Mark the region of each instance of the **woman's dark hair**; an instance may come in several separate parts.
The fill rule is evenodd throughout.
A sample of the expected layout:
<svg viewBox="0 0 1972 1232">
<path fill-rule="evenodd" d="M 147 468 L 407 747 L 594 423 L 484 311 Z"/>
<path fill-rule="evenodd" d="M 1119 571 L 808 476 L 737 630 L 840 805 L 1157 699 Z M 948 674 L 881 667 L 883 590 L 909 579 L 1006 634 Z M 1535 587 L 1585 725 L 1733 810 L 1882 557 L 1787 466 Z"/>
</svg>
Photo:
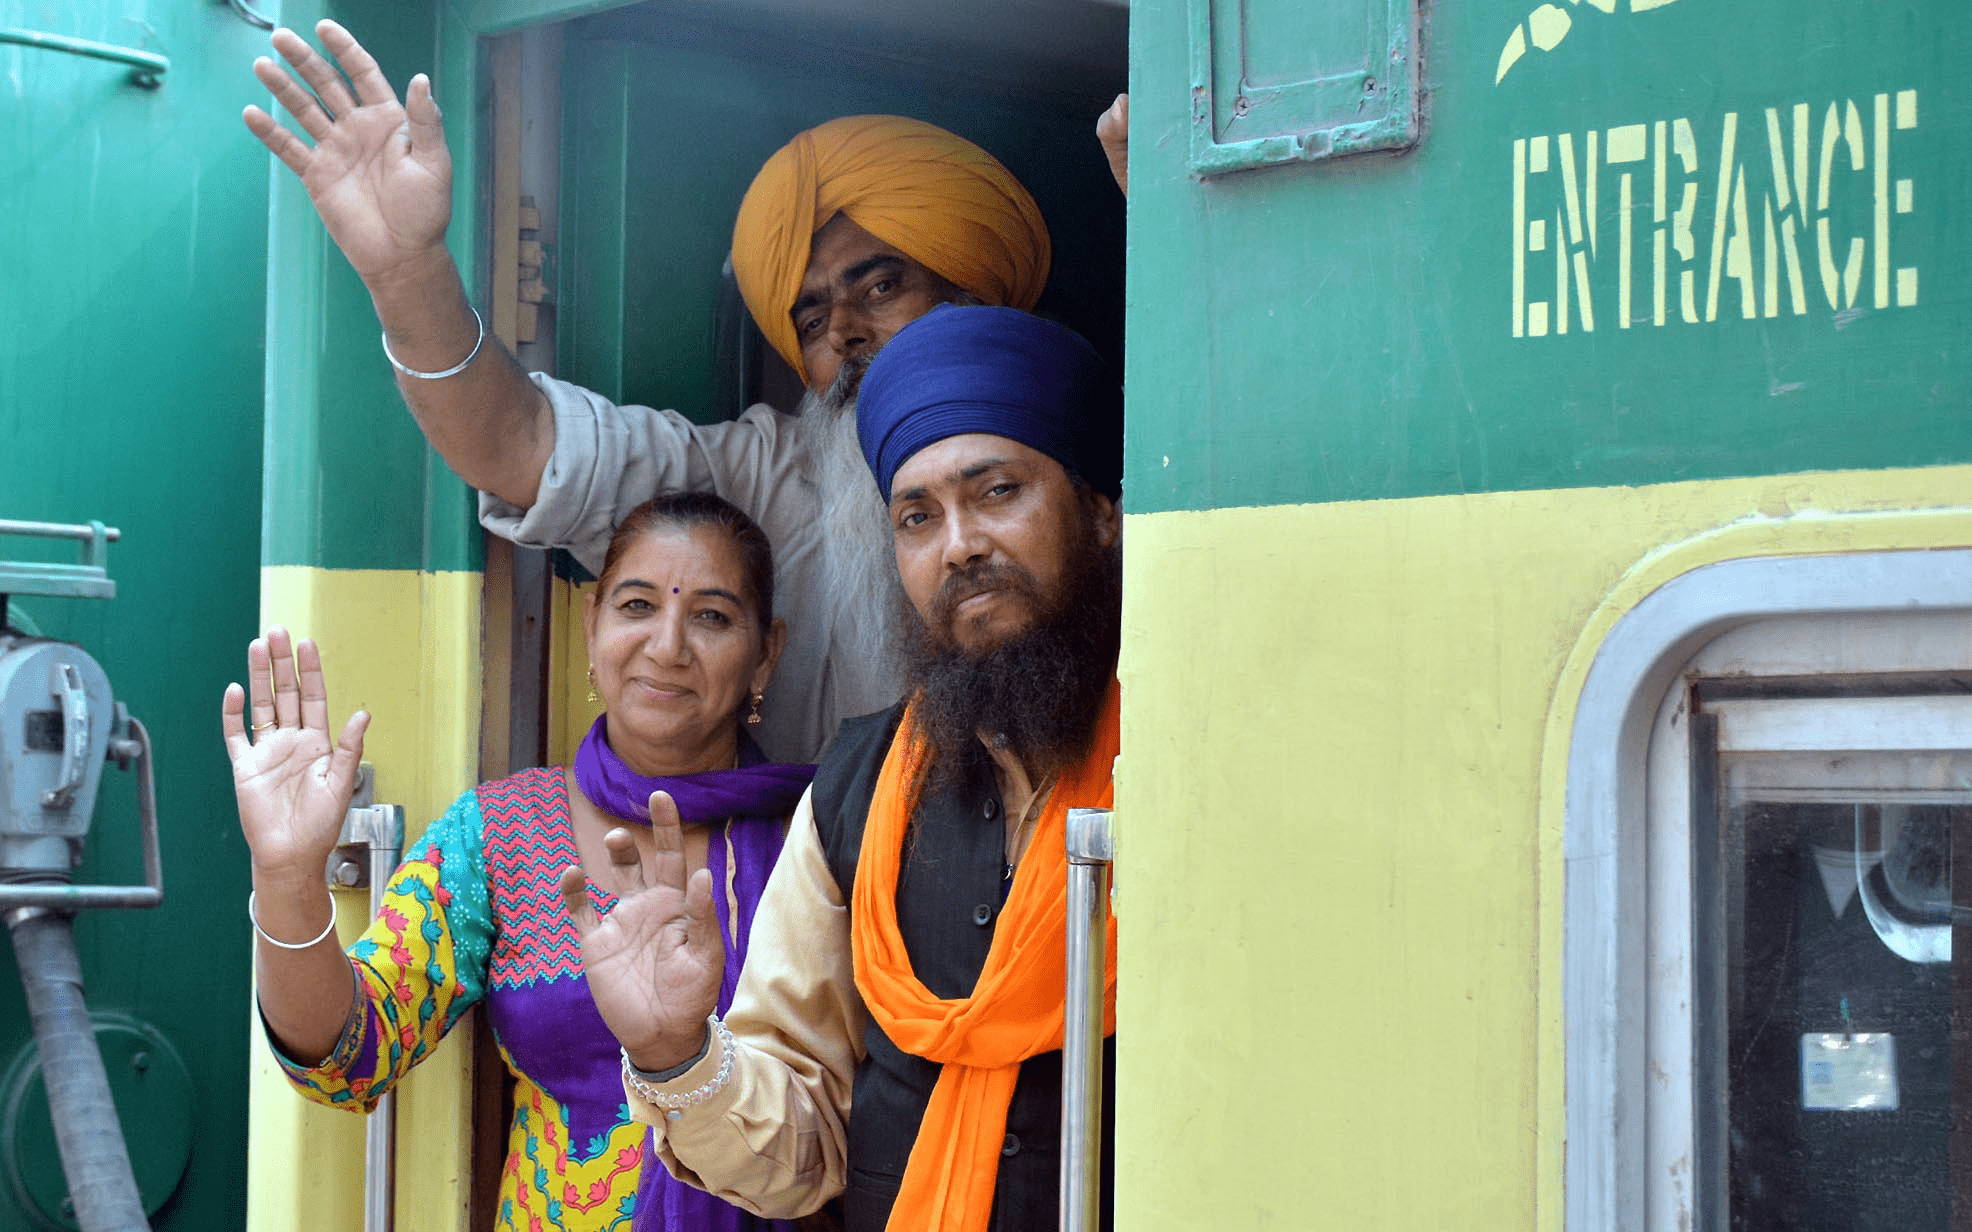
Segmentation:
<svg viewBox="0 0 1972 1232">
<path fill-rule="evenodd" d="M 745 576 L 746 598 L 754 610 L 764 635 L 773 620 L 773 565 L 771 545 L 762 530 L 746 513 L 717 495 L 706 492 L 682 491 L 661 494 L 633 509 L 620 523 L 608 544 L 599 581 L 599 590 L 606 589 L 628 548 L 647 533 L 667 529 L 715 528 L 728 534 L 738 549 Z"/>
</svg>

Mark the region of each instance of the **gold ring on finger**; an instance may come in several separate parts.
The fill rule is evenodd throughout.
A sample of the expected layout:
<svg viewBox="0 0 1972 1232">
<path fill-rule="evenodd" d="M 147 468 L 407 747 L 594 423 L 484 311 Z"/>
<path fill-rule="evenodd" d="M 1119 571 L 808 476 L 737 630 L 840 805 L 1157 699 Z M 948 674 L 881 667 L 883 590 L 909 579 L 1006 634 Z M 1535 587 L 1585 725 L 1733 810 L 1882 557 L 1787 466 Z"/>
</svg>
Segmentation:
<svg viewBox="0 0 1972 1232">
<path fill-rule="evenodd" d="M 268 721 L 261 723 L 257 723 L 252 726 L 251 730 L 257 733 L 266 730 L 276 728 L 279 724 L 275 721 Z"/>
</svg>

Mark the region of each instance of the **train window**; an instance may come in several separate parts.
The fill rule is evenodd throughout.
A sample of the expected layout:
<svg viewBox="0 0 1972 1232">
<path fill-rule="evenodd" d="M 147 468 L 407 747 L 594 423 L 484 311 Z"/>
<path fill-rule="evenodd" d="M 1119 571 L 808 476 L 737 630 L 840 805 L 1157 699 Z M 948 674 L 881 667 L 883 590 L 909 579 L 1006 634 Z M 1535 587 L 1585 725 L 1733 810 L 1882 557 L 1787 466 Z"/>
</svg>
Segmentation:
<svg viewBox="0 0 1972 1232">
<path fill-rule="evenodd" d="M 1972 1222 L 1972 1042 L 1972 1002 L 1972 931 L 1972 838 L 1972 574 L 1972 553 L 1905 553 L 1736 561 L 1685 574 L 1631 611 L 1602 644 L 1581 697 L 1570 755 L 1563 932 L 1566 1228 L 1645 1232 L 1725 1232 L 1744 1228 L 1954 1230 Z"/>
<path fill-rule="evenodd" d="M 1917 1230 L 1950 1228 L 1954 1124 L 1972 1114 L 1972 1056 L 1951 1038 L 1972 1005 L 1972 953 L 1953 945 L 1954 907 L 1972 878 L 1972 698 L 1943 674 L 1843 681 L 1703 679 L 1691 689 L 1691 1055 L 1693 1194 L 1700 1227 Z M 1779 689 L 1803 696 L 1744 696 Z"/>
</svg>

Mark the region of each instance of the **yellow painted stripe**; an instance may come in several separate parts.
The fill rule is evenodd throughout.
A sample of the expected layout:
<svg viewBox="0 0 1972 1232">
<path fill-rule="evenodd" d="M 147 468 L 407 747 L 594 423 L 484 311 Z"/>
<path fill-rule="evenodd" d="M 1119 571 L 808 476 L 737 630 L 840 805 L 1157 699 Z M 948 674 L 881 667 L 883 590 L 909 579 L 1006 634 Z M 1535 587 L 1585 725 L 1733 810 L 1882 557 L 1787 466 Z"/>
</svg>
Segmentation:
<svg viewBox="0 0 1972 1232">
<path fill-rule="evenodd" d="M 1595 650 L 1620 616 L 1667 579 L 1720 560 L 1747 556 L 1972 545 L 1972 467 L 1831 473 L 1665 485 L 1136 515 L 1127 518 L 1123 744 L 1117 779 L 1120 914 L 1118 1226 L 1141 1230 L 1336 1227 L 1384 1232 L 1439 1227 L 1560 1229 L 1563 1106 L 1560 971 L 1562 802 L 1574 705 Z"/>
<path fill-rule="evenodd" d="M 384 570 L 334 570 L 283 566 L 262 569 L 262 626 L 278 623 L 321 646 L 334 723 L 359 707 L 373 714 L 364 757 L 376 767 L 379 800 L 405 805 L 408 832 L 413 836 L 476 780 L 481 686 L 480 646 L 481 575 L 475 572 L 422 573 Z M 266 1050 L 256 1021 L 250 1092 L 248 1227 L 269 1232 L 360 1232 L 362 1224 L 363 1118 L 307 1103 L 292 1091 Z M 469 1181 L 471 1034 L 461 1027 L 399 1088 L 396 1220 L 399 1228 L 462 1232 Z M 367 891 L 339 895 L 342 940 L 351 944 L 367 922 Z"/>
</svg>

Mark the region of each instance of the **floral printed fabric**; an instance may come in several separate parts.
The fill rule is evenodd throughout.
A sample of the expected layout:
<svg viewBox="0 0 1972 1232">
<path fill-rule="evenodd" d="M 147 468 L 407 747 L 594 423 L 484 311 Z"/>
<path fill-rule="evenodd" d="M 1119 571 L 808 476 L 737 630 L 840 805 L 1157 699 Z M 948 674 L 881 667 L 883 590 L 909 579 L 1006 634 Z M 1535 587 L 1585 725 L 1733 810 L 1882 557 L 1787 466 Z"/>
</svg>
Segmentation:
<svg viewBox="0 0 1972 1232">
<path fill-rule="evenodd" d="M 561 905 L 554 874 L 577 858 L 561 769 L 528 770 L 466 793 L 424 833 L 386 888 L 381 910 L 349 954 L 362 994 L 332 1054 L 312 1069 L 279 1058 L 292 1083 L 315 1103 L 366 1111 L 433 1048 L 471 1006 L 485 999 L 502 1056 L 516 1077 L 515 1108 L 495 1227 L 530 1232 L 629 1229 L 644 1152 L 645 1127 L 630 1121 L 617 1078 L 616 1045 L 596 1011 L 581 973 L 578 938 Z M 590 890 L 605 911 L 613 898 L 592 886 Z"/>
</svg>

